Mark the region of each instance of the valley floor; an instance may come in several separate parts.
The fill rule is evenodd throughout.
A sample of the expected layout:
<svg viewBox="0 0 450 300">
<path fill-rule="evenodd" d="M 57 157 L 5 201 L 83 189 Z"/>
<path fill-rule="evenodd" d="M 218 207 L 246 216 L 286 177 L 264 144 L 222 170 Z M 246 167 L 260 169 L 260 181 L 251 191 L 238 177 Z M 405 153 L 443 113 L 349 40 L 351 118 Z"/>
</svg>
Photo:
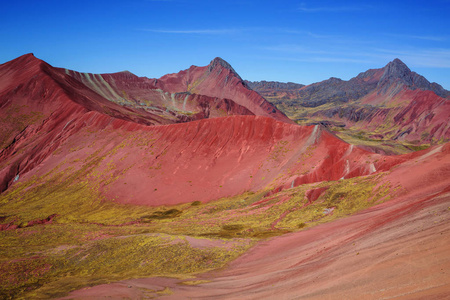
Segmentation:
<svg viewBox="0 0 450 300">
<path fill-rule="evenodd" d="M 204 274 L 188 280 L 160 278 L 134 279 L 88 288 L 74 292 L 64 299 L 91 299 L 106 298 L 111 299 L 160 297 L 164 299 L 270 299 L 274 297 L 280 299 L 449 299 L 450 291 L 449 273 L 450 269 L 450 199 L 450 189 L 446 189 L 429 197 L 422 194 L 411 195 L 378 205 L 352 216 L 306 230 L 263 241 L 232 263 L 225 269 Z"/>
</svg>

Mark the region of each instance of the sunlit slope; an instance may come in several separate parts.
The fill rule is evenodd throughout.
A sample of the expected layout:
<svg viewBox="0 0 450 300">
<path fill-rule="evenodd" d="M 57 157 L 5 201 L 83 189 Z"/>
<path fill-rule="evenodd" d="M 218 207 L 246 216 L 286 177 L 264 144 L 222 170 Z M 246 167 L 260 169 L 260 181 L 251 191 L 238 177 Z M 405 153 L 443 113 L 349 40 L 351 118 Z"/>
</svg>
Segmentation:
<svg viewBox="0 0 450 300">
<path fill-rule="evenodd" d="M 237 116 L 204 120 L 180 124 L 152 127 L 110 118 L 90 111 L 53 135 L 47 133 L 42 141 L 34 132 L 21 134 L 21 144 L 13 144 L 2 153 L 9 156 L 7 160 L 19 162 L 18 168 L 10 168 L 10 184 L 25 182 L 35 176 L 40 176 L 50 172 L 57 174 L 61 180 L 68 178 L 94 186 L 109 199 L 114 201 L 147 205 L 165 205 L 198 201 L 204 202 L 249 191 L 279 190 L 304 184 L 367 175 L 387 170 L 405 159 L 404 157 L 385 157 L 362 150 L 340 140 L 319 126 L 305 127 L 283 123 L 266 117 Z M 36 151 L 36 140 L 42 143 L 54 143 L 54 148 L 42 147 L 41 151 Z"/>
<path fill-rule="evenodd" d="M 306 86 L 290 84 L 255 82 L 249 82 L 250 86 L 260 93 L 299 124 L 323 124 L 335 132 L 342 138 L 350 143 L 360 144 L 379 152 L 390 154 L 411 152 L 432 145 L 444 143 L 450 139 L 449 118 L 449 92 L 436 83 L 431 83 L 422 76 L 412 71 L 400 60 L 396 59 L 382 68 L 369 70 L 347 81 L 333 78 Z"/>
<path fill-rule="evenodd" d="M 187 279 L 147 278 L 117 282 L 74 292 L 67 299 L 77 299 L 97 295 L 110 296 L 120 294 L 127 298 L 133 295 L 140 297 L 146 296 L 145 287 L 155 292 L 170 291 L 167 299 L 191 298 L 196 299 L 208 298 L 221 299 L 257 299 L 266 298 L 307 299 L 342 298 L 349 299 L 398 298 L 445 299 L 450 291 L 447 271 L 450 266 L 449 251 L 449 213 L 450 193 L 448 177 L 450 173 L 450 150 L 449 143 L 421 153 L 412 160 L 402 163 L 382 177 L 374 178 L 379 184 L 388 183 L 394 185 L 397 189 L 390 189 L 391 200 L 363 211 L 357 214 L 303 231 L 288 234 L 261 242 L 233 262 L 225 269 L 191 277 Z M 342 200 L 334 203 L 341 209 L 346 201 L 354 203 L 356 188 L 334 194 L 336 199 Z M 287 211 L 277 226 L 286 226 L 285 219 L 300 220 L 305 216 L 305 209 Z M 320 203 L 327 203 L 332 193 L 325 193 L 308 208 L 319 208 Z M 374 189 L 373 197 L 378 196 Z"/>
</svg>

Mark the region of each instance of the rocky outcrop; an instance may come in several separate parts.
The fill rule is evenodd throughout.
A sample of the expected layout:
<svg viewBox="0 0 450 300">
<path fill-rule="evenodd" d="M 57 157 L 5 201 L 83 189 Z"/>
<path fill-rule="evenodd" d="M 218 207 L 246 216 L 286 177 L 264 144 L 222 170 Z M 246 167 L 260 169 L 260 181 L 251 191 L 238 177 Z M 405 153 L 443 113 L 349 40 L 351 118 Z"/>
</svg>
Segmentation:
<svg viewBox="0 0 450 300">
<path fill-rule="evenodd" d="M 431 83 L 424 77 L 412 71 L 399 59 L 395 59 L 389 63 L 382 69 L 383 73 L 377 85 L 377 89 L 379 93 L 390 93 L 394 95 L 400 92 L 402 89 L 407 88 L 413 90 L 417 89 L 424 90 L 428 90 L 433 92 L 437 95 L 444 98 L 450 96 L 450 92 L 445 90 L 438 83 Z"/>
<path fill-rule="evenodd" d="M 445 98 L 450 96 L 450 92 L 445 90 L 438 83 L 431 83 L 422 76 L 412 71 L 399 59 L 395 59 L 384 67 L 379 69 L 373 69 L 360 73 L 355 77 L 347 81 L 342 80 L 334 77 L 324 81 L 305 86 L 291 83 L 268 83 L 263 81 L 259 82 L 249 82 L 249 86 L 260 93 L 260 94 L 274 102 L 281 100 L 288 102 L 292 105 L 298 105 L 306 107 L 316 107 L 328 103 L 340 104 L 359 99 L 376 90 L 380 94 L 388 96 L 393 96 L 399 93 L 403 89 L 412 89 L 429 90 L 441 97 Z M 289 96 L 285 97 L 286 90 L 289 90 Z"/>
<path fill-rule="evenodd" d="M 245 82 L 251 89 L 255 90 L 264 94 L 272 92 L 273 93 L 281 93 L 294 92 L 299 89 L 305 86 L 306 85 L 291 82 L 283 83 L 285 82 L 267 81 L 249 81 L 245 80 Z"/>
</svg>

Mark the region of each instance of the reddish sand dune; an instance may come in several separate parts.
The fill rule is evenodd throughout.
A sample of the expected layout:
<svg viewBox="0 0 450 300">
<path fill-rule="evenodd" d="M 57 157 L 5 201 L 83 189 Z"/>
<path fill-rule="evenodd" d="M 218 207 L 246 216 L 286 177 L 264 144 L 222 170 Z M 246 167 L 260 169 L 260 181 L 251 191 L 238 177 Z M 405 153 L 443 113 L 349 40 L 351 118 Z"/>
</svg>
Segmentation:
<svg viewBox="0 0 450 300">
<path fill-rule="evenodd" d="M 404 191 L 402 196 L 349 217 L 304 231 L 290 234 L 260 243 L 241 257 L 234 261 L 224 270 L 201 275 L 188 280 L 211 281 L 194 286 L 180 285 L 180 280 L 164 278 L 135 279 L 88 288 L 71 293 L 66 299 L 83 299 L 115 297 L 141 298 L 148 296 L 156 296 L 155 292 L 168 288 L 174 293 L 161 298 L 169 299 L 375 299 L 449 299 L 450 291 L 449 273 L 450 267 L 450 222 L 450 188 L 448 180 L 450 173 L 450 145 L 446 144 L 416 158 L 417 162 L 409 161 L 398 166 L 384 179 L 402 184 Z"/>
</svg>

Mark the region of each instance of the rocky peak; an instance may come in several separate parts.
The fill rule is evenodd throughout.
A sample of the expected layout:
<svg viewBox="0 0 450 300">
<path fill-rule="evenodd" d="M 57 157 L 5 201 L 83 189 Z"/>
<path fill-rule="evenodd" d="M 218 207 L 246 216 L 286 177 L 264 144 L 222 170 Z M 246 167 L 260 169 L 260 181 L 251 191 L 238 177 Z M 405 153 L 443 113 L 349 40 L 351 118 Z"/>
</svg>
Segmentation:
<svg viewBox="0 0 450 300">
<path fill-rule="evenodd" d="M 41 60 L 35 57 L 33 53 L 28 53 L 14 59 L 6 63 L 13 64 L 23 64 L 38 63 L 42 62 Z"/>
<path fill-rule="evenodd" d="M 384 72 L 380 80 L 381 81 L 392 79 L 400 79 L 405 81 L 409 83 L 412 83 L 412 77 L 411 70 L 399 59 L 397 58 L 390 62 L 383 68 Z"/>
<path fill-rule="evenodd" d="M 329 81 L 327 82 L 334 84 L 343 82 L 343 80 L 339 78 L 335 77 L 331 77 L 327 80 L 325 81 Z"/>
<path fill-rule="evenodd" d="M 34 53 L 29 53 L 25 54 L 19 57 L 20 60 L 20 58 L 25 59 L 36 59 L 36 56 L 35 58 Z"/>
<path fill-rule="evenodd" d="M 234 71 L 230 64 L 221 58 L 220 57 L 216 57 L 210 62 L 209 66 L 209 70 L 211 71 L 217 67 L 219 66 L 223 68 L 224 68 Z"/>
<path fill-rule="evenodd" d="M 394 83 L 397 87 L 393 90 L 400 90 L 404 84 L 409 88 L 414 90 L 415 89 L 430 90 L 434 92 L 439 96 L 444 97 L 448 97 L 449 92 L 444 89 L 439 85 L 435 83 L 431 83 L 424 77 L 416 73 L 411 71 L 400 59 L 396 58 L 391 62 L 389 63 L 383 68 L 384 72 L 380 79 L 378 83 L 378 87 L 380 87 L 383 92 L 387 91 Z"/>
<path fill-rule="evenodd" d="M 208 72 L 211 73 L 212 73 L 215 69 L 218 74 L 224 70 L 229 70 L 229 72 L 238 78 L 245 86 L 245 84 L 242 79 L 232 67 L 230 64 L 221 58 L 219 57 L 217 57 L 211 61 L 208 67 Z"/>
<path fill-rule="evenodd" d="M 277 90 L 297 90 L 305 86 L 306 85 L 291 82 L 287 82 L 267 81 L 249 81 L 245 80 L 245 82 L 248 86 L 254 90 L 258 91 L 259 90 L 268 90 L 272 89 Z"/>
<path fill-rule="evenodd" d="M 138 76 L 127 70 L 119 72 L 115 73 L 105 74 L 103 75 L 108 75 L 114 78 L 118 78 L 131 80 L 139 78 L 138 77 Z"/>
<path fill-rule="evenodd" d="M 17 58 L 5 63 L 0 65 L 1 69 L 2 68 L 18 71 L 16 72 L 38 72 L 42 67 L 42 66 L 46 64 L 41 60 L 37 58 L 31 53 L 20 56 L 20 57 Z"/>
</svg>

